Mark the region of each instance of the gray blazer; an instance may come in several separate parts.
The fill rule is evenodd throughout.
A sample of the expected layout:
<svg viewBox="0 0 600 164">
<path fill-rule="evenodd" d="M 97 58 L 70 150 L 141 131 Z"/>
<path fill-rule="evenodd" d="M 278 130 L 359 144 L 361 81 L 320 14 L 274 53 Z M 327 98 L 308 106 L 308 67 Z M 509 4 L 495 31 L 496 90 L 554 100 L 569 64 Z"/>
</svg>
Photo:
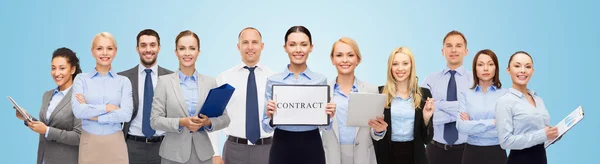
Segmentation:
<svg viewBox="0 0 600 164">
<path fill-rule="evenodd" d="M 376 140 L 380 140 L 383 136 L 379 137 L 374 135 L 372 128 L 356 127 L 355 139 L 354 148 L 354 163 L 361 164 L 375 164 L 377 163 L 372 139 Z M 332 129 L 334 130 L 324 131 L 322 134 L 322 138 L 325 154 L 327 164 L 341 164 L 341 149 L 339 141 L 338 123 L 336 119 L 334 119 Z M 356 79 L 358 87 L 356 86 L 359 92 L 370 93 L 378 93 L 378 88 L 369 84 Z M 333 94 L 334 90 L 335 80 L 329 83 L 331 96 L 333 99 Z"/>
<path fill-rule="evenodd" d="M 138 69 L 139 65 L 128 70 L 121 72 L 118 73 L 118 74 L 126 77 L 130 80 L 132 88 L 133 104 L 133 109 L 132 116 L 130 120 L 126 122 L 124 122 L 123 131 L 124 137 L 126 138 L 128 134 L 128 132 L 130 128 L 131 123 L 130 123 L 137 115 L 139 105 L 138 84 Z M 173 73 L 173 72 L 169 70 L 162 67 L 158 66 L 157 72 L 159 77 L 163 75 L 169 74 Z"/>
<path fill-rule="evenodd" d="M 44 134 L 39 136 L 37 163 L 41 164 L 43 158 L 45 164 L 78 164 L 78 157 L 81 128 L 81 120 L 75 118 L 72 112 L 71 100 L 72 90 L 68 91 L 62 100 L 58 104 L 50 116 L 50 120 L 46 120 L 46 113 L 54 91 L 54 89 L 45 92 L 43 96 L 39 117 L 40 121 L 46 124 L 49 127 L 47 139 Z"/>
<path fill-rule="evenodd" d="M 203 161 L 211 159 L 214 153 L 207 131 L 204 131 L 192 133 L 185 127 L 179 132 L 179 118 L 189 117 L 182 91 L 180 85 L 180 80 L 177 73 L 173 73 L 159 77 L 153 100 L 151 116 L 151 126 L 153 129 L 165 131 L 166 135 L 160 146 L 159 155 L 163 158 L 176 162 L 183 163 L 187 161 L 190 157 L 192 146 L 195 148 L 198 158 Z M 217 87 L 216 81 L 214 78 L 198 74 L 198 104 L 204 104 L 207 96 L 210 89 Z M 211 122 L 213 132 L 222 129 L 228 126 L 230 122 L 230 118 L 225 111 L 221 116 L 213 118 L 209 118 Z M 196 109 L 197 116 L 202 105 L 198 105 Z"/>
</svg>

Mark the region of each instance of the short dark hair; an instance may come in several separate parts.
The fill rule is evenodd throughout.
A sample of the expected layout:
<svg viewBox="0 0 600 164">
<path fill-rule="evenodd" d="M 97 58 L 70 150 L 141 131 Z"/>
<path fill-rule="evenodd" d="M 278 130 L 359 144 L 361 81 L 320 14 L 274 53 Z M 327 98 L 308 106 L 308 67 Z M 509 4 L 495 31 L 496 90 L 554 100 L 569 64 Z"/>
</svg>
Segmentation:
<svg viewBox="0 0 600 164">
<path fill-rule="evenodd" d="M 496 66 L 495 73 L 495 74 L 492 81 L 493 81 L 493 85 L 497 88 L 500 89 L 502 85 L 500 80 L 499 77 L 499 67 L 497 55 L 491 50 L 489 49 L 485 49 L 476 53 L 476 55 L 474 56 L 472 68 L 474 83 L 471 89 L 475 89 L 479 82 L 479 79 L 477 75 L 477 71 L 476 69 L 478 57 L 481 55 L 486 55 L 490 56 L 490 57 Z"/>
<path fill-rule="evenodd" d="M 309 43 L 312 44 L 312 39 L 310 31 L 305 27 L 303 26 L 294 26 L 289 29 L 288 30 L 285 35 L 284 39 L 284 43 L 287 43 L 288 37 L 291 33 L 298 32 L 303 33 L 307 35 L 309 39 Z"/>
<path fill-rule="evenodd" d="M 180 32 L 176 37 L 175 44 L 177 47 L 177 44 L 180 38 L 184 37 L 185 36 L 192 36 L 196 39 L 198 44 L 197 45 L 199 50 L 200 46 L 200 42 L 199 38 L 197 34 L 189 30 L 187 30 Z"/>
<path fill-rule="evenodd" d="M 247 27 L 245 28 L 240 31 L 238 35 L 238 40 L 241 36 L 242 32 L 246 30 L 251 30 L 249 29 L 257 31 L 262 41 L 262 35 L 260 31 L 253 27 Z"/>
<path fill-rule="evenodd" d="M 80 73 L 82 73 L 82 71 L 79 64 L 79 60 L 75 52 L 74 53 L 71 49 L 64 47 L 63 47 L 55 50 L 52 55 L 52 59 L 59 57 L 63 57 L 67 59 L 67 61 L 71 67 L 75 66 L 76 67 L 76 71 L 75 72 L 72 76 L 72 80 Z"/>
<path fill-rule="evenodd" d="M 155 30 L 151 29 L 145 29 L 141 31 L 140 31 L 137 36 L 136 40 L 137 42 L 136 46 L 139 45 L 140 37 L 144 35 L 147 35 L 156 37 L 158 45 L 159 47 L 160 45 L 160 37 L 159 35 Z"/>
<path fill-rule="evenodd" d="M 445 44 L 446 39 L 450 36 L 454 35 L 458 35 L 462 37 L 465 43 L 465 46 L 467 46 L 467 41 L 463 33 L 462 33 L 458 31 L 455 30 L 448 32 L 444 38 L 443 40 L 443 44 Z"/>
</svg>

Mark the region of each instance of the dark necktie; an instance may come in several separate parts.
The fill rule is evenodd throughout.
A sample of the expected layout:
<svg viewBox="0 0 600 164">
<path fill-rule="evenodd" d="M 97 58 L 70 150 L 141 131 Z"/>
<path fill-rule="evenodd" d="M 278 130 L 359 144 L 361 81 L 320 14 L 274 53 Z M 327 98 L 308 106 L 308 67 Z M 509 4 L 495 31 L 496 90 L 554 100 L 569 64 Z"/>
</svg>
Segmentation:
<svg viewBox="0 0 600 164">
<path fill-rule="evenodd" d="M 451 122 L 444 125 L 444 138 L 446 141 L 448 145 L 453 145 L 458 139 L 458 132 L 456 128 L 456 122 Z M 448 84 L 447 95 L 447 100 L 445 101 L 457 101 L 457 89 L 455 77 L 456 71 L 454 70 L 450 70 L 449 72 L 451 75 L 451 77 Z"/>
<path fill-rule="evenodd" d="M 142 132 L 146 138 L 150 138 L 155 134 L 155 130 L 151 128 L 150 123 L 150 119 L 151 107 L 152 105 L 154 92 L 153 91 L 153 87 L 151 75 L 152 71 L 151 69 L 145 69 L 146 74 L 144 86 L 144 93 L 143 102 L 144 100 L 143 106 L 142 127 Z"/>
<path fill-rule="evenodd" d="M 260 138 L 259 116 L 258 115 L 259 111 L 258 104 L 258 97 L 254 70 L 257 67 L 251 67 L 245 66 L 244 68 L 249 70 L 248 80 L 247 81 L 246 104 L 246 137 L 250 142 L 255 144 Z"/>
</svg>

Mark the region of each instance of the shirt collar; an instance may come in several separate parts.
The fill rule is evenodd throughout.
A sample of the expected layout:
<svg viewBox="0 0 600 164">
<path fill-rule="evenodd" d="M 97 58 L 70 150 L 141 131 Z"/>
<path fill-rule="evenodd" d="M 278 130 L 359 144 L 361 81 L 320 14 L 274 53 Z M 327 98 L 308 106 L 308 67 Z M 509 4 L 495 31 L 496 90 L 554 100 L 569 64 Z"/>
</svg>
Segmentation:
<svg viewBox="0 0 600 164">
<path fill-rule="evenodd" d="M 496 86 L 492 84 L 489 88 L 488 86 L 488 91 L 496 91 L 497 89 L 497 87 Z M 482 87 L 479 85 L 478 84 L 475 88 L 476 93 L 477 92 L 482 91 Z"/>
<path fill-rule="evenodd" d="M 511 88 L 510 87 L 509 92 L 516 96 L 520 98 L 524 98 L 524 93 L 521 92 L 513 88 Z M 535 96 L 537 96 L 537 93 L 532 90 L 528 89 L 527 90 L 527 91 L 530 95 Z"/>
<path fill-rule="evenodd" d="M 309 79 L 310 80 L 312 80 L 313 75 L 314 75 L 312 71 L 308 68 L 308 65 L 305 70 L 305 71 L 300 73 L 299 76 L 303 76 Z M 287 75 L 283 78 L 284 80 L 290 77 L 293 77 L 294 75 L 294 73 L 289 70 L 289 68 L 290 64 L 289 63 L 283 73 Z"/>
<path fill-rule="evenodd" d="M 72 85 L 66 89 L 62 91 L 59 91 L 59 88 L 58 87 L 54 89 L 53 95 L 54 95 L 60 92 L 62 93 L 62 95 L 66 95 L 67 91 L 68 93 L 72 87 Z"/>
<path fill-rule="evenodd" d="M 184 74 L 179 70 L 176 72 L 178 72 L 178 76 L 179 78 L 182 82 L 188 80 L 188 79 L 193 81 L 196 82 L 198 78 L 198 76 L 195 70 L 192 76 L 187 76 Z"/>
<path fill-rule="evenodd" d="M 97 76 L 101 76 L 102 75 L 98 72 L 97 71 L 95 68 L 93 71 L 92 69 L 91 75 L 92 73 L 92 78 Z M 109 77 L 114 78 L 115 74 L 116 75 L 113 71 L 112 69 L 108 71 L 107 74 Z"/>
<path fill-rule="evenodd" d="M 247 66 L 249 67 L 251 66 L 249 66 L 243 62 L 241 62 L 241 63 L 235 66 L 235 70 L 238 71 L 242 71 L 247 69 L 243 68 Z M 256 70 L 264 71 L 263 70 L 264 67 L 260 62 L 258 63 L 253 67 L 256 67 Z"/>
<path fill-rule="evenodd" d="M 353 92 L 357 92 L 358 91 L 357 88 L 358 84 L 356 78 L 355 76 L 353 84 L 352 89 Z M 334 90 L 339 90 L 339 86 L 337 82 L 337 78 L 336 76 L 336 81 L 334 85 Z"/>
<path fill-rule="evenodd" d="M 145 71 L 145 69 L 147 69 L 144 65 L 140 64 L 138 66 L 138 72 L 139 74 L 143 74 Z M 151 69 L 152 70 L 152 74 L 157 74 L 158 69 L 158 65 L 156 64 L 152 66 L 148 69 Z"/>
<path fill-rule="evenodd" d="M 467 70 L 463 67 L 465 66 L 461 66 L 459 67 L 455 69 L 454 69 L 458 74 L 458 75 L 462 76 L 465 75 L 466 71 Z M 451 69 L 447 67 L 443 70 L 443 73 L 444 75 L 448 73 L 449 73 L 449 72 Z"/>
</svg>

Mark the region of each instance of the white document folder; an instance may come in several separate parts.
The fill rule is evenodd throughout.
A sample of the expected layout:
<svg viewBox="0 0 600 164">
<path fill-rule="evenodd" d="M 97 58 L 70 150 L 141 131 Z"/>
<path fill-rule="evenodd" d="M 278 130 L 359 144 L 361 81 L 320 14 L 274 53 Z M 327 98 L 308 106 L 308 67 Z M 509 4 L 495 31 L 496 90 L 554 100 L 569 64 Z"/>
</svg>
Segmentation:
<svg viewBox="0 0 600 164">
<path fill-rule="evenodd" d="M 565 118 L 559 122 L 556 126 L 558 129 L 558 136 L 556 139 L 547 141 L 544 144 L 545 149 L 555 142 L 559 138 L 563 136 L 564 134 L 578 123 L 584 118 L 584 112 L 582 106 L 580 106 L 572 112 Z"/>
</svg>

